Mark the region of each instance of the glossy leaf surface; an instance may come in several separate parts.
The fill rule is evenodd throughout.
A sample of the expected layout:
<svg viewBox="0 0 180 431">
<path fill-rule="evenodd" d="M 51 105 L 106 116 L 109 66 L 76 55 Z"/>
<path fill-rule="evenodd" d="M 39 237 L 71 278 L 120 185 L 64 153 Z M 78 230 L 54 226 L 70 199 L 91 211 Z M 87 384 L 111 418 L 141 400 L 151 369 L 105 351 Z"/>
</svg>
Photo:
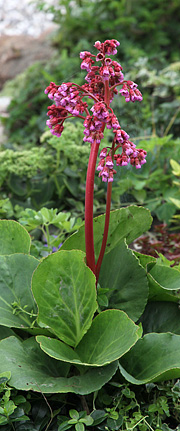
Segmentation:
<svg viewBox="0 0 180 431">
<path fill-rule="evenodd" d="M 0 220 L 0 239 L 1 237 L 0 246 L 0 255 L 8 255 L 16 253 L 25 253 L 25 254 L 29 253 L 30 249 L 31 240 L 29 235 L 25 228 L 15 221 L 11 220 Z"/>
<path fill-rule="evenodd" d="M 0 324 L 8 327 L 25 328 L 30 327 L 35 319 L 34 315 L 31 317 L 28 313 L 37 314 L 37 308 L 31 290 L 31 279 L 33 272 L 38 265 L 39 261 L 32 256 L 19 253 L 7 256 L 0 256 Z"/>
<path fill-rule="evenodd" d="M 157 264 L 152 267 L 149 272 L 154 279 L 165 289 L 170 290 L 176 290 L 180 289 L 180 271 L 177 269 L 173 267 L 173 268 L 163 265 L 161 265 L 157 263 Z"/>
<path fill-rule="evenodd" d="M 147 277 L 144 268 L 140 265 L 138 260 L 131 250 L 127 248 L 127 247 L 123 240 L 118 246 L 105 255 L 102 263 L 99 280 L 101 287 L 109 289 L 107 296 L 109 300 L 108 308 L 116 308 L 125 311 L 132 320 L 137 321 L 143 312 L 148 298 L 148 293 L 149 293 Z"/>
<path fill-rule="evenodd" d="M 48 337 L 38 336 L 36 341 L 40 342 L 41 347 L 46 353 L 55 358 L 67 362 L 85 365 L 98 366 L 102 366 L 114 361 L 126 353 L 136 342 L 141 335 L 141 331 L 139 327 L 132 322 L 125 313 L 119 310 L 107 310 L 95 317 L 90 328 L 79 344 L 74 350 L 60 341 Z"/>
<path fill-rule="evenodd" d="M 152 333 L 146 335 L 136 343 L 136 345 L 125 355 L 120 359 L 120 371 L 125 378 L 132 383 L 137 384 L 167 380 L 180 377 L 180 335 L 177 335 L 169 333 L 162 333 L 160 334 Z"/>
<path fill-rule="evenodd" d="M 77 375 L 70 377 L 66 377 L 69 369 L 69 364 L 66 364 L 49 357 L 41 350 L 37 342 L 32 337 L 23 342 L 19 341 L 16 337 L 10 337 L 0 342 L 0 355 L 1 359 L 0 366 L 0 373 L 10 371 L 12 376 L 10 380 L 10 385 L 20 390 L 32 390 L 45 393 L 66 393 L 71 392 L 84 395 L 100 389 L 103 385 L 109 381 L 115 373 L 118 365 L 117 361 L 105 367 L 98 368 L 84 369 L 84 372 L 80 376 L 77 370 L 75 373 Z"/>
<path fill-rule="evenodd" d="M 171 302 L 150 302 L 147 306 L 140 320 L 141 320 L 143 327 L 144 333 L 148 333 L 155 332 L 157 333 L 162 332 L 172 332 L 176 334 L 180 335 L 180 310 L 178 304 Z"/>
<path fill-rule="evenodd" d="M 32 290 L 39 309 L 39 321 L 48 327 L 59 338 L 66 343 L 74 347 L 78 344 L 85 333 L 91 324 L 94 313 L 97 307 L 96 299 L 95 276 L 87 266 L 84 261 L 85 254 L 77 249 L 72 251 L 61 251 L 53 254 L 44 259 L 39 265 L 32 278 Z"/>
</svg>

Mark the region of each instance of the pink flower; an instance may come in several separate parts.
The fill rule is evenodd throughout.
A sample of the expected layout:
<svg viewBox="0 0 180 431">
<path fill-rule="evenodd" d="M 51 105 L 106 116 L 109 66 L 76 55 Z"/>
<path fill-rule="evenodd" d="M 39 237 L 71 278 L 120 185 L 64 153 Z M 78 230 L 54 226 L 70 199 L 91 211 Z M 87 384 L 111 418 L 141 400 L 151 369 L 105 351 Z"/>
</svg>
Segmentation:
<svg viewBox="0 0 180 431">
<path fill-rule="evenodd" d="M 114 164 L 113 165 L 112 157 L 111 156 L 107 156 L 106 159 L 106 167 L 111 168 L 109 169 L 113 168 Z"/>
<path fill-rule="evenodd" d="M 120 94 L 125 97 L 126 102 L 132 101 L 133 102 L 138 101 L 142 101 L 142 96 L 141 92 L 137 89 L 137 84 L 136 84 L 132 81 L 127 81 L 127 84 L 123 84 L 123 86 L 121 90 L 120 89 Z"/>
<path fill-rule="evenodd" d="M 99 120 L 104 121 L 106 120 L 109 115 L 109 113 L 104 103 L 102 102 L 98 102 L 97 103 L 96 102 L 92 108 L 91 107 L 91 111 L 92 111 L 94 116 L 96 116 Z"/>
</svg>

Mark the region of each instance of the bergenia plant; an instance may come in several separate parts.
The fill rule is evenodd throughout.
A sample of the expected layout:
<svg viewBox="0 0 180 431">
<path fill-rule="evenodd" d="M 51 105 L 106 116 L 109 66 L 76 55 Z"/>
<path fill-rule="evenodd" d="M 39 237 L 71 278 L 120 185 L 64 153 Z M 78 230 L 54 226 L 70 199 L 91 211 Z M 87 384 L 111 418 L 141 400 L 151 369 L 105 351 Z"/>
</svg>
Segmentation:
<svg viewBox="0 0 180 431">
<path fill-rule="evenodd" d="M 38 391 L 49 394 L 70 392 L 84 396 L 98 390 L 113 378 L 114 384 L 121 388 L 120 372 L 125 379 L 134 384 L 139 384 L 180 377 L 180 314 L 179 303 L 180 273 L 179 268 L 172 268 L 169 261 L 162 256 L 156 258 L 133 251 L 127 246 L 151 227 L 152 219 L 150 212 L 145 207 L 131 206 L 111 211 L 110 218 L 111 189 L 116 166 L 131 164 L 139 169 L 145 161 L 146 152 L 136 148 L 125 131 L 121 129 L 119 122 L 110 106 L 114 96 L 119 92 L 128 102 L 143 99 L 135 83 L 124 80 L 121 65 L 108 56 L 116 54 L 116 49 L 119 44 L 116 40 L 108 40 L 103 43 L 96 42 L 97 55 L 85 51 L 80 54 L 82 61 L 81 67 L 88 72 L 86 77 L 87 83 L 81 86 L 69 82 L 58 85 L 51 83 L 46 92 L 55 103 L 50 107 L 48 124 L 53 134 L 60 136 L 63 130 L 63 123 L 66 118 L 76 117 L 84 120 L 84 141 L 91 145 L 86 184 L 85 223 L 73 234 L 65 240 L 59 250 L 40 260 L 30 254 L 30 236 L 23 226 L 12 220 L 0 220 L 0 377 L 9 379 L 9 385 L 18 389 Z M 107 185 L 107 199 L 106 214 L 93 218 L 93 198 L 96 164 L 99 175 Z M 111 146 L 104 148 L 100 151 L 100 160 L 97 165 L 99 147 L 105 127 L 111 128 L 114 135 Z M 63 214 L 57 215 L 43 208 L 41 212 L 48 225 L 53 219 L 55 226 Z M 29 219 L 30 226 L 34 225 L 34 219 Z M 88 106 L 88 100 L 91 99 L 90 110 Z"/>
<path fill-rule="evenodd" d="M 76 117 L 84 120 L 84 141 L 91 144 L 91 148 L 87 172 L 85 203 L 85 230 L 86 258 L 87 264 L 96 276 L 96 281 L 98 281 L 102 261 L 105 251 L 107 240 L 110 216 L 111 196 L 113 177 L 116 173 L 115 167 L 124 166 L 130 164 L 138 169 L 146 162 L 145 158 L 147 153 L 142 149 L 137 149 L 135 144 L 131 141 L 127 132 L 122 129 L 120 124 L 110 105 L 113 99 L 118 93 L 125 98 L 126 102 L 142 101 L 142 93 L 137 89 L 137 84 L 132 81 L 124 79 L 123 71 L 122 65 L 108 56 L 116 55 L 119 44 L 118 40 L 113 39 L 103 42 L 97 41 L 94 46 L 98 52 L 95 55 L 88 51 L 81 52 L 80 57 L 82 60 L 81 69 L 88 71 L 85 80 L 88 82 L 80 86 L 72 82 L 63 83 L 59 86 L 52 82 L 46 89 L 45 92 L 55 103 L 48 108 L 49 119 L 47 123 L 53 134 L 60 137 L 63 130 L 63 125 L 66 118 Z M 101 249 L 96 263 L 95 260 L 93 230 L 93 208 L 94 178 L 99 148 L 105 127 L 112 129 L 114 136 L 111 146 L 103 148 L 99 155 L 100 160 L 97 166 L 97 170 L 103 182 L 107 182 L 107 190 L 106 213 L 103 239 Z M 89 109 L 87 99 L 91 99 L 93 106 Z"/>
</svg>

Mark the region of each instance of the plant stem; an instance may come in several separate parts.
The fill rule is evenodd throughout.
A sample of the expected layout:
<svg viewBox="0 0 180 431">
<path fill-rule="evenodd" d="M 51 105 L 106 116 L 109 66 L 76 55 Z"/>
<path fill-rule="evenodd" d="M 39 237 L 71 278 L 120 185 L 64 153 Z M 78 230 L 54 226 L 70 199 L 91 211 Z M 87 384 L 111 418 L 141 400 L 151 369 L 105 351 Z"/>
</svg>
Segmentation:
<svg viewBox="0 0 180 431">
<path fill-rule="evenodd" d="M 112 182 L 109 182 L 108 185 L 107 190 L 106 209 L 105 221 L 103 237 L 100 253 L 98 259 L 96 266 L 96 278 L 98 282 L 98 280 L 101 266 L 105 251 L 107 240 L 109 227 L 110 215 L 111 200 L 112 186 Z"/>
<path fill-rule="evenodd" d="M 104 99 L 107 106 L 109 109 L 110 99 L 110 94 L 109 85 L 109 81 L 107 81 L 109 80 L 105 81 L 105 94 Z"/>
<path fill-rule="evenodd" d="M 92 270 L 96 276 L 95 259 L 94 249 L 93 226 L 93 207 L 94 185 L 94 180 L 96 164 L 97 157 L 99 148 L 99 144 L 94 141 L 91 146 L 91 150 L 89 160 L 87 172 L 86 183 L 85 206 L 85 235 L 86 255 L 86 259 L 88 267 Z"/>
<path fill-rule="evenodd" d="M 88 166 L 86 182 L 85 208 L 85 233 L 86 255 L 86 259 L 88 267 L 92 270 L 96 277 L 96 286 L 98 280 L 100 269 L 105 251 L 107 240 L 109 226 L 111 201 L 112 183 L 108 182 L 107 194 L 106 209 L 105 223 L 104 230 L 103 239 L 97 265 L 95 263 L 94 243 L 93 232 L 93 207 L 94 185 L 94 180 L 96 164 L 98 154 L 99 146 L 96 141 L 91 145 L 91 149 Z M 106 80 L 104 84 L 105 86 L 105 90 L 104 101 L 109 109 L 110 97 L 109 84 L 109 80 Z M 105 123 L 102 127 L 102 132 L 104 131 Z"/>
<path fill-rule="evenodd" d="M 84 395 L 80 395 L 81 403 L 83 408 L 86 412 L 88 416 L 90 413 L 90 412 L 86 399 Z"/>
<path fill-rule="evenodd" d="M 105 221 L 103 237 L 100 253 L 98 259 L 96 266 L 96 284 L 98 281 L 99 275 L 101 266 L 105 251 L 107 241 L 109 226 L 110 214 L 111 200 L 112 186 L 112 182 L 108 182 L 107 192 L 106 205 L 106 210 Z M 110 97 L 109 82 L 107 79 L 105 82 L 105 95 L 104 99 L 107 106 L 109 108 L 110 101 Z"/>
</svg>

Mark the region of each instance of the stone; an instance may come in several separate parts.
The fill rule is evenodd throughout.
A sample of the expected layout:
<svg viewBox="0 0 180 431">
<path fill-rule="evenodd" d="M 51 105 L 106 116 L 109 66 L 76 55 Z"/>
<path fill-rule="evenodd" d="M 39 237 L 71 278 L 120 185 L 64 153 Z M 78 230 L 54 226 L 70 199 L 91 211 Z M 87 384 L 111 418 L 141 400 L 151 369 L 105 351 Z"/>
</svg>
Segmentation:
<svg viewBox="0 0 180 431">
<path fill-rule="evenodd" d="M 50 34 L 53 29 L 49 29 L 39 36 L 40 37 L 35 38 L 26 34 L 13 36 L 3 35 L 0 38 L 0 89 L 2 89 L 3 85 L 7 80 L 11 80 L 18 74 L 22 72 L 29 66 L 36 62 L 41 61 L 46 63 L 48 59 L 52 56 L 53 50 L 50 39 Z"/>
</svg>

